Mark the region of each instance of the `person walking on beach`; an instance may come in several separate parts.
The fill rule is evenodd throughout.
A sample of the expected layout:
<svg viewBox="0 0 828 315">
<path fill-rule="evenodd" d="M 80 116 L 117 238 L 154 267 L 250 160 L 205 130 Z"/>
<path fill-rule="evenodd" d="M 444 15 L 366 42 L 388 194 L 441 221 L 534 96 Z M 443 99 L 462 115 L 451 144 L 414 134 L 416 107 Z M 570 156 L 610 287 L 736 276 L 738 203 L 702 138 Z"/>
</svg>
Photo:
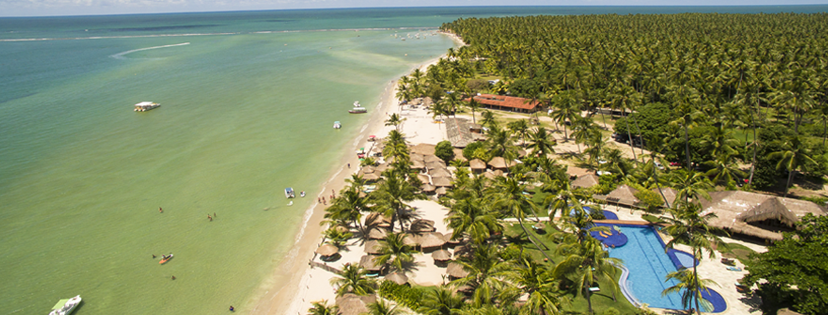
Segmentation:
<svg viewBox="0 0 828 315">
<path fill-rule="evenodd" d="M 173 275 L 171 278 L 171 280 L 176 280 L 176 277 Z"/>
<path fill-rule="evenodd" d="M 210 222 L 211 221 L 213 220 L 212 216 L 209 215 L 209 213 L 207 216 Z"/>
<path fill-rule="evenodd" d="M 347 164 L 348 168 L 350 168 L 350 163 Z"/>
<path fill-rule="evenodd" d="M 217 216 L 215 212 L 213 213 L 213 217 L 216 217 L 217 219 Z"/>
</svg>

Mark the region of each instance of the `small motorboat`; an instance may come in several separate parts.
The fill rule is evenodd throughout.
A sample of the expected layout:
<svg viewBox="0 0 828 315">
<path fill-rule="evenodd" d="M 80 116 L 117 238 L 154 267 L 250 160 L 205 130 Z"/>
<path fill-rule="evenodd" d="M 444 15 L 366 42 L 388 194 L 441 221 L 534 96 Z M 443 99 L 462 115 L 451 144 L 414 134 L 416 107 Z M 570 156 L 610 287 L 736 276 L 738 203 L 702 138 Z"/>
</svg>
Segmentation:
<svg viewBox="0 0 828 315">
<path fill-rule="evenodd" d="M 69 299 L 63 299 L 59 300 L 55 306 L 53 306 L 52 310 L 48 315 L 67 315 L 71 314 L 74 310 L 82 301 L 81 297 L 78 295 L 74 297 Z"/>
<path fill-rule="evenodd" d="M 367 108 L 363 107 L 362 106 L 358 101 L 355 101 L 353 105 L 353 109 L 349 110 L 348 112 L 352 114 L 358 114 L 367 113 Z"/>
<path fill-rule="evenodd" d="M 341 125 L 340 121 L 335 121 L 333 125 L 333 128 L 336 129 L 340 129 L 342 125 Z"/>
<path fill-rule="evenodd" d="M 293 189 L 290 187 L 286 188 L 285 189 L 285 194 L 286 198 L 293 198 L 295 197 L 295 193 Z"/>
<path fill-rule="evenodd" d="M 159 261 L 159 264 L 163 264 L 167 262 L 171 259 L 172 259 L 174 255 L 172 254 L 168 255 L 170 256 L 163 256 L 162 260 Z"/>
<path fill-rule="evenodd" d="M 305 195 L 305 192 L 303 191 L 301 192 L 300 193 L 300 197 L 303 197 L 304 199 Z"/>
</svg>

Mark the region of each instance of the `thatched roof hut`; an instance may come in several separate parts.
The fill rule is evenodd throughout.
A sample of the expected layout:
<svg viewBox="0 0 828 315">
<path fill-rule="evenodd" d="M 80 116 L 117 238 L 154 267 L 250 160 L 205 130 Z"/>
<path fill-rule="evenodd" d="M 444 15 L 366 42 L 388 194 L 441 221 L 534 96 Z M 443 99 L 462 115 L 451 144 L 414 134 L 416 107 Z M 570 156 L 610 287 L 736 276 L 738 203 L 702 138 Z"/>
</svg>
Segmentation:
<svg viewBox="0 0 828 315">
<path fill-rule="evenodd" d="M 493 169 L 506 170 L 508 167 L 506 160 L 502 157 L 494 157 L 488 163 Z"/>
<path fill-rule="evenodd" d="M 567 168 L 567 172 L 569 175 L 576 176 L 576 177 L 588 174 L 593 174 L 595 173 L 591 171 L 586 169 L 574 166 L 568 166 Z"/>
<path fill-rule="evenodd" d="M 433 177 L 444 177 L 451 178 L 452 176 L 448 169 L 444 168 L 437 168 L 431 169 L 431 167 L 429 170 L 429 174 Z"/>
<path fill-rule="evenodd" d="M 405 234 L 404 238 L 403 239 L 403 244 L 414 247 L 419 246 L 418 238 L 420 238 L 418 236 L 411 234 Z"/>
<path fill-rule="evenodd" d="M 331 244 L 323 244 L 323 245 L 317 248 L 316 253 L 322 256 L 331 256 L 336 254 L 339 252 L 339 248 Z"/>
<path fill-rule="evenodd" d="M 384 266 L 385 265 L 377 264 L 375 260 L 378 257 L 374 255 L 363 255 L 360 259 L 359 266 L 363 267 L 366 270 L 370 272 L 377 272 L 381 271 Z"/>
<path fill-rule="evenodd" d="M 346 226 L 340 225 L 336 225 L 334 228 L 337 232 L 342 233 L 346 233 L 350 231 L 350 229 Z"/>
<path fill-rule="evenodd" d="M 659 195 L 660 197 L 663 192 L 663 197 L 667 199 L 667 203 L 662 204 L 662 207 L 668 208 L 668 207 L 673 205 L 677 196 L 678 192 L 674 189 L 669 187 L 662 187 L 660 192 L 658 188 L 654 188 L 652 191 Z"/>
<path fill-rule="evenodd" d="M 634 196 L 638 191 L 628 185 L 624 184 L 619 186 L 614 190 L 607 195 L 606 198 L 608 202 L 624 205 L 632 207 L 636 205 L 640 201 Z"/>
<path fill-rule="evenodd" d="M 454 148 L 453 150 L 454 156 L 454 160 L 466 161 L 468 159 L 462 154 L 463 150 L 462 149 Z"/>
<path fill-rule="evenodd" d="M 440 187 L 435 190 L 435 194 L 439 196 L 443 196 L 447 194 L 447 189 L 444 187 Z"/>
<path fill-rule="evenodd" d="M 366 174 L 362 175 L 363 179 L 367 182 L 373 182 L 378 180 L 381 178 L 379 174 L 377 173 L 368 173 L 370 174 Z"/>
<path fill-rule="evenodd" d="M 414 169 L 420 170 L 424 169 L 426 165 L 425 164 L 422 160 L 412 160 L 411 163 L 411 168 Z"/>
<path fill-rule="evenodd" d="M 347 293 L 335 299 L 337 307 L 338 306 L 340 315 L 358 315 L 371 312 L 366 305 L 376 302 L 376 296 L 374 295 L 361 296 L 351 293 Z"/>
<path fill-rule="evenodd" d="M 451 179 L 447 177 L 432 177 L 432 184 L 437 187 L 450 187 L 452 186 L 451 181 Z"/>
<path fill-rule="evenodd" d="M 417 178 L 423 183 L 430 183 L 430 177 L 426 174 L 417 174 Z"/>
<path fill-rule="evenodd" d="M 496 170 L 492 172 L 484 172 L 483 175 L 490 180 L 494 180 L 498 177 L 499 177 L 503 176 L 504 172 L 500 170 Z"/>
<path fill-rule="evenodd" d="M 595 186 L 599 184 L 599 177 L 594 174 L 588 174 L 579 176 L 576 180 L 571 183 L 571 187 L 576 188 L 589 188 Z"/>
<path fill-rule="evenodd" d="M 375 173 L 381 174 L 383 172 L 389 168 L 390 164 L 388 163 L 383 163 L 374 167 Z"/>
<path fill-rule="evenodd" d="M 470 166 L 471 170 L 475 173 L 479 173 L 485 171 L 486 167 L 486 163 L 483 161 L 479 159 L 474 159 L 470 161 Z"/>
<path fill-rule="evenodd" d="M 426 183 L 421 186 L 421 188 L 423 191 L 428 193 L 435 192 L 436 188 L 436 187 L 426 182 Z"/>
<path fill-rule="evenodd" d="M 447 269 L 446 271 L 449 276 L 453 278 L 463 278 L 469 275 L 470 273 L 464 269 L 463 265 L 460 264 L 453 261 L 448 264 Z"/>
<path fill-rule="evenodd" d="M 410 152 L 410 153 L 414 154 L 429 155 L 434 155 L 436 146 L 437 145 L 420 143 L 411 147 Z"/>
<path fill-rule="evenodd" d="M 795 223 L 799 221 L 801 217 L 809 213 L 819 216 L 828 214 L 822 207 L 808 201 L 765 195 L 741 191 L 721 191 L 709 193 L 712 200 L 701 199 L 703 209 L 701 214 L 713 213 L 718 216 L 709 220 L 709 225 L 747 235 L 770 240 L 781 240 L 783 235 L 779 232 L 793 227 Z M 775 222 L 775 224 L 766 224 L 770 222 Z"/>
<path fill-rule="evenodd" d="M 396 272 L 388 274 L 384 277 L 385 279 L 386 280 L 394 282 L 399 285 L 403 285 L 407 283 L 408 283 L 408 278 L 406 275 Z"/>
<path fill-rule="evenodd" d="M 460 240 L 452 238 L 452 234 L 454 233 L 448 232 L 444 233 L 443 234 L 444 240 L 445 240 L 447 245 L 455 245 L 459 244 L 462 240 Z M 462 238 L 462 236 L 458 236 L 461 238 Z"/>
<path fill-rule="evenodd" d="M 369 231 L 368 238 L 369 239 L 377 239 L 377 240 L 381 239 L 385 239 L 388 234 L 387 233 L 386 229 L 382 228 L 373 228 Z"/>
<path fill-rule="evenodd" d="M 430 170 L 435 169 L 447 169 L 447 165 L 441 161 L 432 161 L 428 162 L 425 162 L 425 166 Z"/>
<path fill-rule="evenodd" d="M 440 250 L 434 251 L 432 254 L 432 258 L 436 261 L 447 261 L 451 259 L 451 254 L 448 250 L 442 249 Z"/>
<path fill-rule="evenodd" d="M 365 249 L 365 253 L 370 254 L 381 254 L 380 249 L 381 245 L 379 241 L 375 240 L 369 240 L 364 243 Z"/>
<path fill-rule="evenodd" d="M 421 235 L 418 240 L 420 245 L 424 250 L 428 248 L 435 248 L 443 246 L 446 242 L 442 234 L 437 232 L 428 232 Z"/>
<path fill-rule="evenodd" d="M 445 161 L 435 155 L 425 155 L 424 154 L 423 159 L 426 163 L 434 162 L 441 163 L 445 165 Z"/>
<path fill-rule="evenodd" d="M 364 222 L 366 226 L 390 227 L 391 219 L 386 217 L 381 214 L 376 212 L 372 212 L 367 215 Z"/>
</svg>

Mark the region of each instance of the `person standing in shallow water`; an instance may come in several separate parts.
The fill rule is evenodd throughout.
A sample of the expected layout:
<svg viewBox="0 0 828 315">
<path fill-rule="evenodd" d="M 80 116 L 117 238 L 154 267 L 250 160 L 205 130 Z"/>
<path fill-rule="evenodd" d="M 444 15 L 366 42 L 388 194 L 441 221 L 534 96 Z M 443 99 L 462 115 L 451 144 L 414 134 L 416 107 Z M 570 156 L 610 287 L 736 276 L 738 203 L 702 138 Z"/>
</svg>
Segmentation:
<svg viewBox="0 0 828 315">
<path fill-rule="evenodd" d="M 159 213 L 163 213 L 163 211 L 162 207 L 159 207 Z"/>
</svg>

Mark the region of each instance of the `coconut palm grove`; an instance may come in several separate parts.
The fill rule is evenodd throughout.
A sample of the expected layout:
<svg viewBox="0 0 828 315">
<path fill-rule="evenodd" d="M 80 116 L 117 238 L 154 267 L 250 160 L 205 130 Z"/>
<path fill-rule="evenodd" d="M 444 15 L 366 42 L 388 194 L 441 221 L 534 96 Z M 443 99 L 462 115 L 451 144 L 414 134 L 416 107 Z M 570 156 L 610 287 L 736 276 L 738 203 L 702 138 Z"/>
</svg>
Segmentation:
<svg viewBox="0 0 828 315">
<path fill-rule="evenodd" d="M 609 199 L 599 198 L 624 185 L 634 188 L 638 203 L 618 211 L 637 212 L 665 237 L 665 250 L 683 245 L 693 264 L 666 276 L 673 283 L 663 294 L 679 293 L 683 312 L 712 312 L 711 302 L 703 297 L 709 289 L 730 288 L 735 284 L 698 276 L 698 260 L 716 256 L 741 262 L 747 272 L 737 285 L 761 313 L 772 314 L 783 308 L 803 314 L 825 314 L 828 301 L 828 218 L 809 214 L 781 231 L 781 239 L 761 239 L 711 225 L 717 213 L 705 210 L 713 194 L 734 190 L 809 202 L 824 208 L 826 201 L 828 114 L 828 14 L 703 14 L 601 15 L 468 18 L 441 25 L 441 30 L 458 36 L 467 44 L 448 51 L 448 57 L 423 72 L 417 70 L 399 80 L 397 97 L 404 103 L 428 97 L 434 118 L 463 116 L 481 126 L 483 138 L 464 146 L 460 155 L 447 141 L 437 146 L 435 154 L 453 168 L 453 185 L 441 194 L 426 194 L 404 134 L 394 129 L 384 139 L 383 157 L 389 165 L 371 191 L 366 192 L 366 181 L 356 174 L 326 209 L 327 241 L 336 245 L 367 234 L 377 222 L 362 218 L 390 217 L 390 231 L 379 242 L 377 263 L 394 272 L 413 268 L 411 255 L 419 250 L 405 238 L 413 227 L 408 201 L 432 198 L 449 210 L 445 221 L 458 245 L 447 267 L 458 271 L 437 286 L 402 285 L 369 276 L 368 270 L 349 264 L 332 284 L 339 295 L 378 296 L 368 307 L 370 314 L 652 314 L 658 311 L 627 301 L 618 282 L 626 262 L 610 256 L 610 247 L 596 237 L 616 234 L 600 209 L 620 209 Z M 521 97 L 540 104 L 535 112 L 519 113 L 489 109 L 472 99 L 479 93 Z M 510 162 L 505 171 L 488 176 L 468 168 L 472 160 L 487 162 L 500 158 Z M 576 167 L 598 175 L 596 186 L 574 186 L 569 170 Z M 342 310 L 323 300 L 308 311 L 312 314 L 335 314 Z M 740 239 L 767 247 L 760 253 L 726 242 L 722 238 Z M 566 142 L 578 149 L 564 154 L 555 150 Z M 401 117 L 392 117 L 387 123 L 397 125 Z M 672 198 L 662 193 L 669 189 L 675 192 Z M 363 165 L 377 163 L 370 157 Z"/>
</svg>

